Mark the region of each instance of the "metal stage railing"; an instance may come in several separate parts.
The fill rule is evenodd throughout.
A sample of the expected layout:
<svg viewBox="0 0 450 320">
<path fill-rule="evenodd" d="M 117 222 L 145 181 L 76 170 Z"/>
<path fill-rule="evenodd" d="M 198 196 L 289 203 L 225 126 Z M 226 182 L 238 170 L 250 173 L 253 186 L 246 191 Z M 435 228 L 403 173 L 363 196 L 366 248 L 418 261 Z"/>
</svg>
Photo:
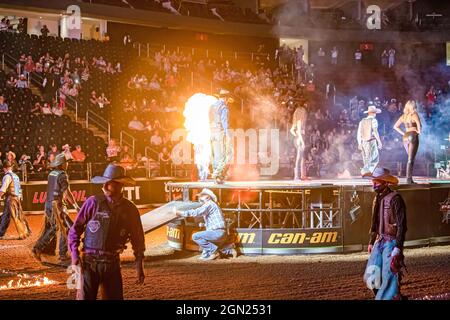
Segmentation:
<svg viewBox="0 0 450 320">
<path fill-rule="evenodd" d="M 220 207 L 228 219 L 234 223 L 237 228 L 258 229 L 283 228 L 315 229 L 332 228 L 342 228 L 342 208 L 344 192 L 342 186 L 327 186 L 314 190 L 309 188 L 286 186 L 286 189 L 265 189 L 249 190 L 251 181 L 247 187 L 228 189 L 222 187 L 215 189 Z M 190 201 L 192 190 L 200 188 L 182 186 L 183 201 Z M 179 184 L 175 187 L 169 184 L 169 199 L 174 200 L 173 188 L 180 188 Z"/>
</svg>

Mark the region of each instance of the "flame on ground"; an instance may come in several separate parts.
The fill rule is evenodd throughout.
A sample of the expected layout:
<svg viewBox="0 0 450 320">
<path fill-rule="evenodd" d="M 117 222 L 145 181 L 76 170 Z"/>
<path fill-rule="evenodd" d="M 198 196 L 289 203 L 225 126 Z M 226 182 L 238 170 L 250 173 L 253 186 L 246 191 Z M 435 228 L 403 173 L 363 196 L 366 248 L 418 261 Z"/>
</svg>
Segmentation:
<svg viewBox="0 0 450 320">
<path fill-rule="evenodd" d="M 36 287 L 40 287 L 50 285 L 58 284 L 58 282 L 56 281 L 51 280 L 45 276 L 34 276 L 27 274 L 18 274 L 17 276 L 17 280 L 13 279 L 9 281 L 6 285 L 2 285 L 0 286 L 0 290 L 10 290 L 23 288 Z"/>
<path fill-rule="evenodd" d="M 209 167 L 211 160 L 210 122 L 209 115 L 211 105 L 215 103 L 218 99 L 212 96 L 201 93 L 196 93 L 187 100 L 183 114 L 185 118 L 184 126 L 187 131 L 187 136 L 186 140 L 194 145 L 195 154 L 194 159 L 195 163 L 199 169 L 199 173 L 201 170 L 207 176 L 209 172 Z"/>
</svg>

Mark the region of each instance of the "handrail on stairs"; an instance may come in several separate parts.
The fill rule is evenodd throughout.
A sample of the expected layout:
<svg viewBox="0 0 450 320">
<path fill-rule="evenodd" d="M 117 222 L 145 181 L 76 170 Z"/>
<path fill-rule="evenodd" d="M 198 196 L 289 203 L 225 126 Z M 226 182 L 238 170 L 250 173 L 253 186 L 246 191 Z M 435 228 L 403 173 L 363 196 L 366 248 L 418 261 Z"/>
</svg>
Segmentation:
<svg viewBox="0 0 450 320">
<path fill-rule="evenodd" d="M 75 122 L 78 123 L 78 101 L 74 98 L 71 96 L 66 96 L 66 105 L 70 107 L 74 110 L 75 114 Z"/>
<path fill-rule="evenodd" d="M 122 130 L 120 132 L 120 145 L 126 145 L 132 148 L 132 154 L 134 157 L 135 153 L 135 146 L 136 138 L 130 134 Z M 130 140 L 127 140 L 128 139 Z"/>
<path fill-rule="evenodd" d="M 110 122 L 105 119 L 96 113 L 90 110 L 87 110 L 86 115 L 86 128 L 89 129 L 89 123 L 93 124 L 100 129 L 107 132 L 108 142 L 111 138 L 111 127 Z"/>
</svg>

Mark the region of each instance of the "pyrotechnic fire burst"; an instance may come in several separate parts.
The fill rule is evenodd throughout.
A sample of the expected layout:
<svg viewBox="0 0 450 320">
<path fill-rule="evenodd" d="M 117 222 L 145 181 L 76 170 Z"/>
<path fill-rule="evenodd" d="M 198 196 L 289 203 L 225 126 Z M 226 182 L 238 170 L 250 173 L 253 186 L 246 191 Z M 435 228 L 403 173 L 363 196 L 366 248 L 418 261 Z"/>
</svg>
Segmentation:
<svg viewBox="0 0 450 320">
<path fill-rule="evenodd" d="M 24 273 L 16 274 L 16 279 L 11 279 L 8 283 L 4 285 L 0 285 L 0 291 L 7 290 L 26 288 L 33 287 L 40 287 L 50 285 L 58 284 L 58 282 L 51 280 L 45 276 L 36 276 Z"/>
<path fill-rule="evenodd" d="M 205 180 L 209 172 L 209 167 L 211 159 L 210 124 L 209 114 L 211 105 L 215 103 L 218 99 L 212 96 L 201 93 L 196 93 L 188 99 L 188 100 L 185 104 L 185 108 L 183 114 L 185 118 L 185 122 L 184 125 L 188 133 L 186 140 L 194 145 L 195 155 L 194 160 L 199 170 L 200 179 Z"/>
</svg>

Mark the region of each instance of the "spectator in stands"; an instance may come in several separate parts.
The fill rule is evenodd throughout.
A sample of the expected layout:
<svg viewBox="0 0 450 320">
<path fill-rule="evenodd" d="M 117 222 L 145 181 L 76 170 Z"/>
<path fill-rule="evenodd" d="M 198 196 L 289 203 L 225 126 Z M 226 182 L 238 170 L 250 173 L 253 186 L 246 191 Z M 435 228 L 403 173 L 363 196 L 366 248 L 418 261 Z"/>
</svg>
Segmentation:
<svg viewBox="0 0 450 320">
<path fill-rule="evenodd" d="M 27 29 L 27 25 L 26 20 L 21 17 L 20 19 L 19 17 L 19 21 L 17 27 L 17 31 L 20 33 L 26 33 Z"/>
<path fill-rule="evenodd" d="M 395 57 L 396 53 L 395 49 L 391 48 L 388 52 L 388 67 L 391 68 L 394 66 L 395 62 Z"/>
<path fill-rule="evenodd" d="M 167 147 L 163 147 L 161 152 L 159 154 L 160 174 L 162 176 L 170 176 L 171 174 L 171 169 L 170 171 L 171 165 L 171 156 L 169 151 Z"/>
<path fill-rule="evenodd" d="M 135 163 L 134 159 L 131 155 L 131 154 L 127 152 L 128 153 L 123 153 L 121 158 L 120 161 L 120 166 L 124 167 L 124 169 L 129 170 L 133 169 L 135 167 Z"/>
<path fill-rule="evenodd" d="M 137 153 L 136 156 L 136 167 L 139 168 L 147 168 L 148 166 L 149 159 L 141 154 L 142 153 Z"/>
<path fill-rule="evenodd" d="M 144 130 L 150 133 L 152 130 L 152 126 L 150 122 L 151 121 L 146 121 L 144 128 Z"/>
<path fill-rule="evenodd" d="M 44 104 L 41 110 L 42 114 L 47 115 L 53 114 L 51 105 L 48 103 L 44 103 Z"/>
<path fill-rule="evenodd" d="M 97 104 L 100 109 L 104 109 L 103 108 L 111 103 L 106 97 L 104 93 L 103 92 L 99 98 L 98 96 L 97 103 Z"/>
<path fill-rule="evenodd" d="M 17 81 L 17 79 L 13 76 L 15 75 L 10 75 L 7 81 L 6 82 L 6 86 L 7 88 L 11 88 L 16 87 Z"/>
<path fill-rule="evenodd" d="M 357 49 L 354 54 L 355 63 L 357 64 L 361 64 L 362 58 L 362 52 L 358 49 Z"/>
<path fill-rule="evenodd" d="M 91 106 L 93 106 L 97 107 L 98 103 L 98 98 L 95 91 L 92 91 L 91 93 L 90 100 L 89 100 L 91 104 Z"/>
<path fill-rule="evenodd" d="M 71 154 L 72 154 L 73 161 L 78 162 L 83 162 L 86 160 L 86 156 L 82 149 L 80 145 L 76 145 L 75 147 L 75 151 L 74 149 Z"/>
<path fill-rule="evenodd" d="M 84 82 L 88 81 L 90 77 L 89 67 L 87 65 L 83 70 L 81 74 L 81 80 Z"/>
<path fill-rule="evenodd" d="M 19 170 L 19 166 L 16 160 L 16 154 L 12 151 L 8 151 L 6 154 L 6 160 L 7 160 L 11 163 L 13 172 L 17 172 Z"/>
<path fill-rule="evenodd" d="M 158 130 L 155 130 L 153 135 L 151 136 L 150 141 L 151 146 L 157 150 L 160 150 L 161 148 L 162 143 L 162 139 L 160 135 Z"/>
<path fill-rule="evenodd" d="M 339 53 L 337 48 L 336 47 L 333 47 L 332 51 L 331 49 L 331 64 L 333 65 L 337 65 L 338 57 L 338 53 Z"/>
<path fill-rule="evenodd" d="M 142 122 L 138 120 L 138 117 L 136 116 L 134 116 L 132 120 L 129 122 L 128 127 L 128 128 L 132 130 L 141 131 L 145 130 L 145 128 Z"/>
<path fill-rule="evenodd" d="M 128 146 L 127 145 L 123 145 L 125 146 L 122 146 L 121 151 L 119 157 L 120 159 L 127 158 L 133 158 L 133 157 L 130 151 Z"/>
<path fill-rule="evenodd" d="M 110 139 L 108 145 L 106 149 L 106 153 L 107 155 L 108 161 L 112 162 L 120 160 L 119 159 L 119 153 L 121 149 L 119 145 L 118 147 L 116 140 L 114 139 Z"/>
<path fill-rule="evenodd" d="M 9 111 L 8 106 L 8 104 L 6 103 L 3 95 L 0 95 L 0 113 L 7 113 Z"/>
<path fill-rule="evenodd" d="M 382 67 L 387 67 L 388 63 L 388 58 L 389 56 L 387 50 L 383 50 L 382 54 L 381 55 L 381 63 Z"/>
<path fill-rule="evenodd" d="M 425 109 L 427 118 L 430 118 L 431 116 L 432 110 L 436 101 L 437 97 L 436 91 L 434 87 L 432 85 L 426 94 L 426 100 Z"/>
<path fill-rule="evenodd" d="M 23 74 L 27 77 L 25 78 L 29 78 L 29 76 L 34 70 L 35 72 L 35 63 L 34 63 L 31 55 L 29 55 L 25 64 L 24 63 L 23 71 L 24 69 Z"/>
<path fill-rule="evenodd" d="M 7 30 L 6 19 L 7 18 L 2 18 L 0 24 L 0 31 L 5 31 Z"/>
<path fill-rule="evenodd" d="M 114 68 L 117 73 L 121 73 L 122 71 L 122 67 L 120 62 L 117 62 Z"/>
<path fill-rule="evenodd" d="M 16 83 L 16 87 L 19 88 L 28 88 L 28 82 L 25 76 L 26 75 L 21 74 L 19 77 L 19 79 Z"/>
<path fill-rule="evenodd" d="M 34 171 L 34 168 L 30 160 L 30 156 L 23 154 L 20 159 L 18 163 L 19 167 L 22 172 L 26 172 L 30 173 Z"/>
<path fill-rule="evenodd" d="M 39 150 L 34 161 L 33 162 L 33 166 L 38 170 L 36 171 L 41 171 L 46 168 L 46 162 L 47 156 L 45 152 L 44 146 L 40 145 L 39 147 L 38 145 L 38 150 Z"/>
<path fill-rule="evenodd" d="M 71 149 L 70 145 L 66 143 L 66 144 L 63 145 L 61 149 L 61 153 L 63 153 L 64 154 L 66 159 L 68 159 L 73 160 L 73 159 L 70 149 Z"/>
<path fill-rule="evenodd" d="M 56 144 L 52 144 L 51 146 L 50 144 L 50 150 L 48 151 L 47 158 L 51 163 L 50 158 L 53 155 L 55 158 L 57 154 L 59 154 L 58 148 L 57 148 Z"/>
<path fill-rule="evenodd" d="M 42 36 L 45 37 L 47 37 L 50 31 L 49 30 L 47 26 L 47 25 L 44 24 L 40 31 Z"/>
<path fill-rule="evenodd" d="M 52 110 L 51 108 L 52 114 L 53 114 L 59 117 L 61 117 L 63 114 L 63 107 L 61 103 L 55 103 L 54 105 L 53 103 Z"/>
</svg>

